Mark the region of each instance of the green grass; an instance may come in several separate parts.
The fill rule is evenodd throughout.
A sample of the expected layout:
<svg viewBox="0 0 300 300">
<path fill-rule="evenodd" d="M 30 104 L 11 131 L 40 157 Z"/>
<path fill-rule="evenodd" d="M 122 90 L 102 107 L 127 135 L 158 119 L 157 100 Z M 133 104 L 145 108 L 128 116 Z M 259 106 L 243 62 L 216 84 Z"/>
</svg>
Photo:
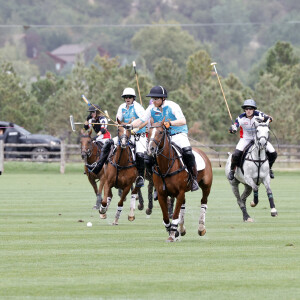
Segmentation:
<svg viewBox="0 0 300 300">
<path fill-rule="evenodd" d="M 158 203 L 154 201 L 154 209 L 150 218 L 146 216 L 145 211 L 136 210 L 136 221 L 128 222 L 129 200 L 125 204 L 119 226 L 111 226 L 117 205 L 117 190 L 106 220 L 100 220 L 97 212 L 90 210 L 95 201 L 92 189 L 82 171 L 82 165 L 71 165 L 66 167 L 66 175 L 59 174 L 59 165 L 6 163 L 5 172 L 0 178 L 0 299 L 7 299 L 274 299 L 300 299 L 300 214 L 299 210 L 300 180 L 300 171 L 284 172 L 276 171 L 272 186 L 278 217 L 272 219 L 264 186 L 260 187 L 260 204 L 255 208 L 249 207 L 250 198 L 247 203 L 249 215 L 256 221 L 251 224 L 242 222 L 242 215 L 222 170 L 214 170 L 214 182 L 208 205 L 206 220 L 207 235 L 199 238 L 197 232 L 201 192 L 187 193 L 186 225 L 187 233 L 178 243 L 165 243 L 167 236 L 164 228 Z M 94 224 L 90 229 L 85 225 L 89 220 Z"/>
</svg>

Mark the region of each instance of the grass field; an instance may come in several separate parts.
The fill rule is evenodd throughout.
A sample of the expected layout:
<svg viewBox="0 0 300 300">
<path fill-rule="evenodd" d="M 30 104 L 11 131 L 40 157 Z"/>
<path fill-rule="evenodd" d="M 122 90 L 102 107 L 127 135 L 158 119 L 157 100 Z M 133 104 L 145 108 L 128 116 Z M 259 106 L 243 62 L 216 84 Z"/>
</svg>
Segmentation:
<svg viewBox="0 0 300 300">
<path fill-rule="evenodd" d="M 144 211 L 136 210 L 136 221 L 128 222 L 129 200 L 126 203 L 118 226 L 111 226 L 116 209 L 117 197 L 116 189 L 106 220 L 100 220 L 97 212 L 90 209 L 96 202 L 91 187 L 82 171 L 82 165 L 67 166 L 65 175 L 59 174 L 59 166 L 47 164 L 6 163 L 5 172 L 0 178 L 0 299 L 7 299 L 275 299 L 300 299 L 300 171 L 289 172 L 276 171 L 272 186 L 278 217 L 272 219 L 264 186 L 260 187 L 260 204 L 255 208 L 251 208 L 248 199 L 247 204 L 249 215 L 254 218 L 255 223 L 243 223 L 241 213 L 222 170 L 214 169 L 214 182 L 208 205 L 206 220 L 207 235 L 200 238 L 197 233 L 201 192 L 188 193 L 185 219 L 187 233 L 178 243 L 166 243 L 167 234 L 164 228 L 158 201 L 154 202 L 154 208 L 151 216 L 147 217 Z M 85 225 L 90 220 L 94 227 L 89 228 Z"/>
</svg>

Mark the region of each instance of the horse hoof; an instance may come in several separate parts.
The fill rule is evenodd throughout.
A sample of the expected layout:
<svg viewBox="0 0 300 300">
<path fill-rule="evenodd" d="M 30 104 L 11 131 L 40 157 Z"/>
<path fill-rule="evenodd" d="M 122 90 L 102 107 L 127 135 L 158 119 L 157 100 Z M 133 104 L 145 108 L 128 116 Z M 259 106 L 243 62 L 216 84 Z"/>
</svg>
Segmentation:
<svg viewBox="0 0 300 300">
<path fill-rule="evenodd" d="M 278 216 L 277 210 L 274 208 L 272 209 L 271 210 L 271 216 L 274 217 Z"/>
<path fill-rule="evenodd" d="M 180 232 L 180 235 L 183 236 L 186 234 L 186 230 L 182 231 L 184 232 Z"/>
<path fill-rule="evenodd" d="M 252 207 L 254 207 L 258 204 L 253 201 L 251 201 L 250 206 Z"/>
<path fill-rule="evenodd" d="M 203 231 L 198 230 L 199 237 L 200 236 L 204 236 L 206 233 L 206 229 L 201 230 Z"/>
<path fill-rule="evenodd" d="M 179 237 L 180 236 L 176 237 L 169 236 L 167 240 L 165 241 L 168 242 L 173 242 L 180 241 Z"/>
<path fill-rule="evenodd" d="M 144 209 L 144 205 L 143 204 L 139 204 L 138 207 L 139 210 L 143 210 Z"/>
<path fill-rule="evenodd" d="M 92 209 L 99 210 L 100 208 L 100 206 L 94 205 Z"/>
<path fill-rule="evenodd" d="M 152 209 L 148 209 L 150 208 L 146 209 L 146 213 L 147 215 L 151 215 L 152 213 Z"/>
<path fill-rule="evenodd" d="M 128 216 L 128 220 L 132 222 L 133 221 L 135 220 L 135 216 Z"/>
<path fill-rule="evenodd" d="M 106 219 L 107 217 L 107 215 L 105 214 L 101 214 L 100 212 L 100 219 Z"/>
<path fill-rule="evenodd" d="M 255 221 L 250 217 L 245 220 L 243 221 L 246 222 L 252 223 Z"/>
<path fill-rule="evenodd" d="M 112 224 L 112 226 L 117 226 L 118 224 L 119 223 L 114 221 Z"/>
</svg>

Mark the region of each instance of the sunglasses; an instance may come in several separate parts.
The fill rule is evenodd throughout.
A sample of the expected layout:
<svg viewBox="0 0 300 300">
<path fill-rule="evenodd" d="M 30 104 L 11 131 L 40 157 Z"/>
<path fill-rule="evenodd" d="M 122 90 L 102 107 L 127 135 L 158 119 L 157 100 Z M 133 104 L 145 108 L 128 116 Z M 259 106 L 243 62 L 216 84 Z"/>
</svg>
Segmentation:
<svg viewBox="0 0 300 300">
<path fill-rule="evenodd" d="M 135 97 L 131 96 L 124 96 L 124 99 L 133 99 Z"/>
<path fill-rule="evenodd" d="M 246 107 L 245 110 L 254 110 L 254 108 L 250 107 Z"/>
</svg>

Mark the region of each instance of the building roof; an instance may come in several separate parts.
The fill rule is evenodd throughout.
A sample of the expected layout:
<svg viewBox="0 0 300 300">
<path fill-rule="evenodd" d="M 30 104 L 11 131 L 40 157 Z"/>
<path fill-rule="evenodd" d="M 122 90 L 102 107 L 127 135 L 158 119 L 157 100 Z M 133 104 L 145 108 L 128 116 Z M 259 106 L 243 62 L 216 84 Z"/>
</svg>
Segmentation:
<svg viewBox="0 0 300 300">
<path fill-rule="evenodd" d="M 48 53 L 51 57 L 56 58 L 61 61 L 68 63 L 69 62 L 75 62 L 76 58 L 76 56 L 85 51 L 90 47 L 90 45 L 70 44 L 66 44 L 59 47 Z"/>
</svg>

